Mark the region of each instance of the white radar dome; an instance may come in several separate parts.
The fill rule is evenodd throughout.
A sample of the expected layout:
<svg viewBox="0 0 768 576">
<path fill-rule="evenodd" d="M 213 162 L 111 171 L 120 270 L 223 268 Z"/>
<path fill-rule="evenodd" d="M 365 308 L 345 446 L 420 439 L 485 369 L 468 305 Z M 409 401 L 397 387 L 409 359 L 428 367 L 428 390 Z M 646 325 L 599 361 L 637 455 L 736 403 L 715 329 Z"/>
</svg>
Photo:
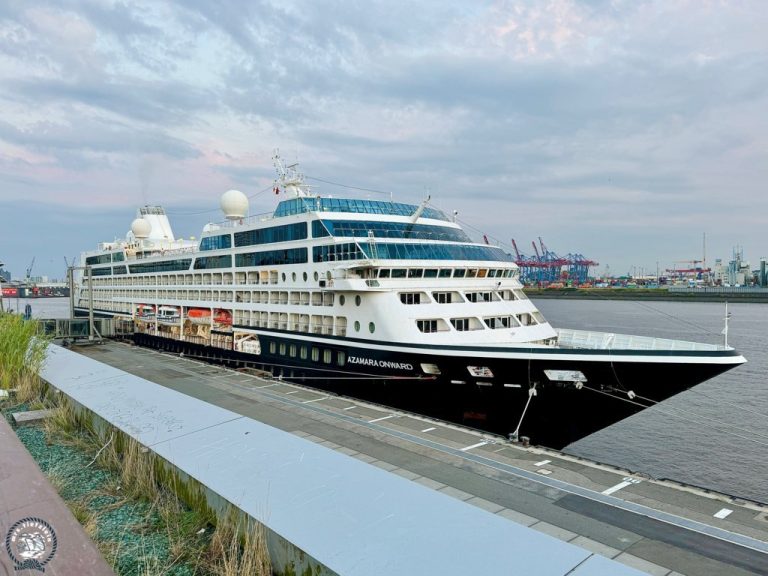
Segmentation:
<svg viewBox="0 0 768 576">
<path fill-rule="evenodd" d="M 220 205 L 225 217 L 230 220 L 234 220 L 243 218 L 247 215 L 249 207 L 249 201 L 245 194 L 237 190 L 230 190 L 221 195 Z"/>
<path fill-rule="evenodd" d="M 131 230 L 135 238 L 140 239 L 146 239 L 150 234 L 152 228 L 150 222 L 143 218 L 136 218 L 131 225 Z"/>
</svg>

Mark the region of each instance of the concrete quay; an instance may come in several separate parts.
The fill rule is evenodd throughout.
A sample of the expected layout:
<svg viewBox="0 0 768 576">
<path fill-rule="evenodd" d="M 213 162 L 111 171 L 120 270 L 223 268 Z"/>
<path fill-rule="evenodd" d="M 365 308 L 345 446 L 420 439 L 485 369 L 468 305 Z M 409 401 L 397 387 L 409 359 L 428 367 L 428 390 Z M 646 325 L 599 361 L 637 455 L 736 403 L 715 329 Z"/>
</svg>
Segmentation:
<svg viewBox="0 0 768 576">
<path fill-rule="evenodd" d="M 548 450 L 511 444 L 501 438 L 276 380 L 271 380 L 185 358 L 113 342 L 100 346 L 80 349 L 82 354 L 113 367 L 337 451 L 461 501 L 649 574 L 698 576 L 768 574 L 768 521 L 763 507 L 667 482 L 659 482 Z"/>
</svg>

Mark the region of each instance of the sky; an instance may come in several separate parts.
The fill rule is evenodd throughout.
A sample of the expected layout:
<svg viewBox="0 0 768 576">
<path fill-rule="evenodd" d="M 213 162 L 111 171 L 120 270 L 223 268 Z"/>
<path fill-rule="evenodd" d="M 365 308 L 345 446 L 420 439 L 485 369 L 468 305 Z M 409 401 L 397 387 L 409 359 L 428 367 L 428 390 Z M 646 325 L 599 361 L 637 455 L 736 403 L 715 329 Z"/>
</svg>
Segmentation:
<svg viewBox="0 0 768 576">
<path fill-rule="evenodd" d="M 177 237 L 199 236 L 205 222 L 222 220 L 218 197 L 233 187 L 251 196 L 251 214 L 274 210 L 272 154 L 277 148 L 288 161 L 298 161 L 316 193 L 388 199 L 387 195 L 344 188 L 337 184 L 390 193 L 396 201 L 418 203 L 430 194 L 432 205 L 457 213 L 477 240 L 484 234 L 510 252 L 513 237 L 524 254 L 539 237 L 555 253 L 583 253 L 614 275 L 654 271 L 703 256 L 706 233 L 706 260 L 729 259 L 737 245 L 754 266 L 768 251 L 765 239 L 768 188 L 768 4 L 763 0 L 596 0 L 484 1 L 446 0 L 345 2 L 312 0 L 143 2 L 3 0 L 0 4 L 0 260 L 18 278 L 35 258 L 32 275 L 65 276 L 65 260 L 126 233 L 139 205 L 160 204 L 169 212 Z"/>
</svg>

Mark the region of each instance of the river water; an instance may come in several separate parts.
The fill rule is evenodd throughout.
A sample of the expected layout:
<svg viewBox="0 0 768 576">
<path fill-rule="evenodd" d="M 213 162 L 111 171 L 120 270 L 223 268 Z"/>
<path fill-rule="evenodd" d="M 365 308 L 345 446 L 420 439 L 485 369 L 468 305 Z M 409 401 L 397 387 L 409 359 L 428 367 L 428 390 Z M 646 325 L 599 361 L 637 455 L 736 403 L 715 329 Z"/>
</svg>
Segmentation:
<svg viewBox="0 0 768 576">
<path fill-rule="evenodd" d="M 729 343 L 743 353 L 748 363 L 575 443 L 564 449 L 569 453 L 647 473 L 656 478 L 668 478 L 763 502 L 768 502 L 768 350 L 768 304 L 739 303 L 728 306 L 731 313 Z M 568 300 L 540 299 L 535 303 L 552 325 L 558 327 L 625 333 L 717 343 L 722 342 L 724 305 L 716 303 Z M 4 305 L 22 311 L 28 301 L 36 317 L 66 317 L 68 313 L 68 298 L 47 299 L 4 299 Z"/>
<path fill-rule="evenodd" d="M 747 363 L 668 400 L 568 446 L 565 452 L 647 473 L 656 478 L 669 478 L 768 503 L 768 388 L 765 383 L 768 372 L 768 304 L 739 303 L 729 305 L 730 319 L 728 341 L 748 359 Z M 624 333 L 716 343 L 723 343 L 724 304 L 704 302 L 644 302 L 540 299 L 535 302 L 552 326 Z"/>
</svg>

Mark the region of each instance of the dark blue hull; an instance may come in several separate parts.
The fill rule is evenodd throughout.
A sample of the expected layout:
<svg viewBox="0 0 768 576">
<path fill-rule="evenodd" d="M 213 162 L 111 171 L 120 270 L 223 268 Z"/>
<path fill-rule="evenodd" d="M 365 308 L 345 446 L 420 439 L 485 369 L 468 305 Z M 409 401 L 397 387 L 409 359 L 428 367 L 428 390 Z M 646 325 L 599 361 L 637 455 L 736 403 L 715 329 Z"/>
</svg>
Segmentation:
<svg viewBox="0 0 768 576">
<path fill-rule="evenodd" d="M 276 376 L 334 393 L 379 403 L 507 436 L 517 428 L 529 397 L 529 390 L 535 385 L 535 391 L 519 429 L 520 436 L 528 436 L 536 444 L 560 448 L 731 368 L 733 364 L 708 363 L 698 352 L 696 362 L 669 360 L 663 363 L 649 362 L 646 355 L 636 361 L 612 362 L 601 358 L 577 360 L 554 349 L 543 359 L 507 358 L 477 358 L 469 348 L 446 357 L 426 347 L 407 352 L 367 348 L 343 338 L 321 337 L 312 341 L 286 333 L 259 333 L 261 351 L 258 355 L 191 343 L 137 332 L 133 338 L 136 344 L 201 358 L 235 367 L 249 367 L 265 370 Z M 587 380 L 582 384 L 553 381 L 545 374 L 545 370 L 580 371 Z"/>
</svg>

